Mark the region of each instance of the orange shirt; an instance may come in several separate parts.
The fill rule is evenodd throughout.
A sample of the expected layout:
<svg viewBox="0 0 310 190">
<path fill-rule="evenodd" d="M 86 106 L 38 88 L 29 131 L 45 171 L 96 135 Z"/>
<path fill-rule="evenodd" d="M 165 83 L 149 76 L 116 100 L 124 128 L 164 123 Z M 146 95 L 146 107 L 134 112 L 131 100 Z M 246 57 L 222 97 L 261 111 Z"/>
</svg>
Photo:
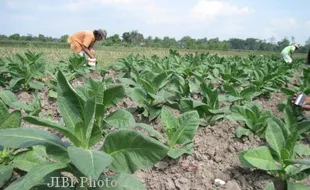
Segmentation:
<svg viewBox="0 0 310 190">
<path fill-rule="evenodd" d="M 71 49 L 73 52 L 78 53 L 82 51 L 83 50 L 81 45 L 83 45 L 88 48 L 89 47 L 95 42 L 95 37 L 93 33 L 94 32 L 88 31 L 78 31 L 68 38 L 68 43 L 70 43 Z"/>
</svg>

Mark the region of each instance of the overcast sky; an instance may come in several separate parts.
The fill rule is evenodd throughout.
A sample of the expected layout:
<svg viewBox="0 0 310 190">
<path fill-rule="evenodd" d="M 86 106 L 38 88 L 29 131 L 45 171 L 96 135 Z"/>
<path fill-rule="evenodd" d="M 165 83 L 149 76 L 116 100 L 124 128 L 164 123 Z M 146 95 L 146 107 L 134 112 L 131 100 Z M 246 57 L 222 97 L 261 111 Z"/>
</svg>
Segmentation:
<svg viewBox="0 0 310 190">
<path fill-rule="evenodd" d="M 93 30 L 98 28 L 102 28 L 107 30 L 109 36 L 116 34 L 122 35 L 123 32 L 137 30 L 145 36 L 143 37 L 154 36 L 162 37 L 167 36 L 176 38 L 177 40 L 188 35 L 194 38 L 212 38 L 217 37 L 221 40 L 232 38 L 238 38 L 245 39 L 249 37 L 268 40 L 273 36 L 278 41 L 286 37 L 290 40 L 293 35 L 296 42 L 303 45 L 310 36 L 310 0 L 263 0 L 0 0 L 0 13 L 2 18 L 0 24 L 0 34 L 11 35 L 9 34 L 17 33 L 24 35 L 30 34 L 35 35 L 42 34 L 46 36 L 59 37 L 65 34 L 71 34 L 79 30 Z"/>
</svg>

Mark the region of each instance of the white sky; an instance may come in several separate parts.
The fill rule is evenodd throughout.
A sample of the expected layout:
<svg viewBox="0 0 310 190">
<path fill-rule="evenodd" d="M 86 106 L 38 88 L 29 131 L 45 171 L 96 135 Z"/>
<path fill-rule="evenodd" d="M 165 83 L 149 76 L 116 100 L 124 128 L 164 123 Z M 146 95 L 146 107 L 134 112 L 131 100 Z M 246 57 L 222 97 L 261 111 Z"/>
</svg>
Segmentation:
<svg viewBox="0 0 310 190">
<path fill-rule="evenodd" d="M 0 34 L 9 35 L 15 33 L 25 35 L 29 33 L 35 35 L 42 34 L 46 36 L 59 37 L 65 34 L 71 34 L 78 30 L 92 30 L 100 28 L 107 29 L 108 36 L 118 33 L 121 37 L 122 33 L 134 30 L 138 30 L 144 37 L 153 36 L 162 37 L 167 36 L 179 39 L 186 35 L 196 38 L 212 38 L 217 37 L 221 40 L 232 38 L 238 38 L 245 39 L 249 37 L 268 40 L 274 36 L 277 42 L 287 37 L 290 41 L 293 35 L 296 42 L 302 44 L 310 37 L 310 19 L 309 14 L 310 0 L 298 0 L 294 1 L 290 0 L 225 0 L 0 0 L 0 11 L 2 15 Z"/>
</svg>

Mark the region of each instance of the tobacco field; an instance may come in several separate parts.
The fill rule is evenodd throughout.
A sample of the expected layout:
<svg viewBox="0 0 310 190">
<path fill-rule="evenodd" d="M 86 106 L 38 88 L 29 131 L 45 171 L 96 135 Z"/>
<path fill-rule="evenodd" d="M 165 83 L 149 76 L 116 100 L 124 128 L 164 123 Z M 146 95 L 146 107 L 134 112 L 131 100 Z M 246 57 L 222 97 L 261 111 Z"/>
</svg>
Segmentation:
<svg viewBox="0 0 310 190">
<path fill-rule="evenodd" d="M 301 59 L 289 64 L 269 56 L 250 55 L 246 56 L 222 56 L 206 53 L 194 53 L 180 54 L 176 51 L 171 50 L 164 56 L 160 57 L 156 55 L 149 57 L 133 54 L 119 59 L 109 67 L 89 67 L 84 57 L 74 55 L 49 67 L 44 53 L 31 51 L 0 59 L 0 188 L 8 190 L 51 189 L 141 190 L 145 189 L 162 190 L 248 189 L 258 189 L 273 190 L 278 189 L 301 190 L 310 188 L 310 150 L 309 143 L 310 121 L 307 113 L 291 103 L 292 96 L 300 91 L 310 95 L 310 69 Z M 108 179 L 116 181 L 116 187 L 94 187 L 81 180 L 82 176 L 96 181 Z M 62 187 L 47 187 L 53 177 L 67 177 L 71 180 Z"/>
</svg>

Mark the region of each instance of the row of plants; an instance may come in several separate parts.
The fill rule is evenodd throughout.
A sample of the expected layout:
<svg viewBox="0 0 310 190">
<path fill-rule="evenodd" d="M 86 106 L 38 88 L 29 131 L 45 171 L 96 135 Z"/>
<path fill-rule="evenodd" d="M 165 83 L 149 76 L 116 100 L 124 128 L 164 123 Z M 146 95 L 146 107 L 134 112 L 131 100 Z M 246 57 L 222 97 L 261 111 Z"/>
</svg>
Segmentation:
<svg viewBox="0 0 310 190">
<path fill-rule="evenodd" d="M 288 121 L 273 117 L 270 111 L 263 111 L 259 106 L 247 103 L 254 99 L 268 97 L 271 92 L 279 92 L 281 88 L 283 92 L 290 93 L 308 88 L 308 77 L 306 68 L 302 77 L 303 83 L 292 90 L 285 87 L 298 66 L 285 64 L 270 60 L 264 57 L 250 56 L 246 58 L 236 57 L 220 57 L 216 55 L 202 54 L 188 54 L 183 56 L 172 50 L 166 57 L 161 58 L 154 56 L 150 58 L 132 55 L 121 60 L 113 67 L 119 74 L 115 81 L 103 79 L 99 81 L 89 78 L 84 79 L 84 85 L 73 88 L 69 82 L 75 78 L 95 69 L 104 74 L 105 70 L 101 68 L 89 68 L 84 66 L 85 58 L 77 56 L 72 56 L 69 61 L 69 66 L 53 71 L 42 72 L 41 78 L 47 73 L 51 76 L 49 81 L 45 81 L 50 91 L 50 96 L 56 98 L 61 121 L 55 121 L 40 117 L 41 105 L 38 97 L 34 99 L 33 105 L 17 101 L 16 97 L 11 91 L 5 90 L 0 93 L 0 102 L 2 125 L 0 125 L 1 167 L 0 187 L 6 184 L 13 172 L 18 172 L 22 176 L 5 189 L 45 189 L 52 177 L 63 176 L 65 172 L 73 175 L 78 182 L 70 189 L 74 189 L 86 181 L 81 181 L 82 177 L 90 177 L 96 181 L 104 179 L 115 179 L 118 185 L 117 189 L 141 189 L 145 188 L 141 182 L 130 175 L 139 169 L 150 167 L 167 156 L 174 160 L 185 154 L 189 154 L 194 151 L 192 141 L 199 126 L 209 126 L 224 118 L 246 123 L 243 127 L 238 128 L 236 132 L 237 138 L 246 135 L 258 135 L 270 143 L 276 141 L 271 133 L 274 129 L 268 126 L 273 124 L 270 118 L 281 127 L 285 126 Z M 135 111 L 150 121 L 157 119 L 161 120 L 165 134 L 161 134 L 150 125 L 145 123 L 136 123 L 131 110 L 119 109 L 110 113 L 111 109 L 116 108 L 116 103 L 121 101 L 127 96 L 133 101 L 137 102 L 138 106 Z M 246 153 L 242 153 L 241 160 L 249 166 L 270 171 L 268 167 L 252 164 L 258 161 L 265 162 L 257 153 L 252 153 L 258 158 Z M 22 121 L 28 124 L 34 124 L 38 126 L 52 128 L 62 133 L 68 140 L 64 142 L 57 136 L 45 130 L 20 127 Z M 273 159 L 281 164 L 288 160 L 293 163 L 296 154 L 291 153 L 295 148 L 284 146 L 281 140 L 282 146 L 277 150 L 289 152 L 284 158 L 274 157 Z M 283 180 L 289 180 L 291 175 L 283 173 L 287 165 L 276 164 L 278 168 L 273 174 Z M 177 109 L 182 113 L 178 118 L 172 114 L 171 109 Z M 307 122 L 303 121 L 304 130 L 298 136 L 307 134 Z M 297 140 L 286 142 L 290 144 L 296 142 L 300 150 L 302 145 Z M 276 143 L 263 149 L 273 150 Z M 26 115 L 22 115 L 20 109 L 26 111 Z M 289 137 L 290 133 L 286 130 L 285 137 Z M 16 110 L 9 114 L 9 108 Z M 305 169 L 300 171 L 306 177 Z M 106 187 L 100 187 L 96 189 L 110 189 Z M 26 61 L 22 61 L 26 65 L 31 64 Z M 294 183 L 286 183 L 293 187 Z M 11 65 L 16 61 L 11 61 Z"/>
</svg>

